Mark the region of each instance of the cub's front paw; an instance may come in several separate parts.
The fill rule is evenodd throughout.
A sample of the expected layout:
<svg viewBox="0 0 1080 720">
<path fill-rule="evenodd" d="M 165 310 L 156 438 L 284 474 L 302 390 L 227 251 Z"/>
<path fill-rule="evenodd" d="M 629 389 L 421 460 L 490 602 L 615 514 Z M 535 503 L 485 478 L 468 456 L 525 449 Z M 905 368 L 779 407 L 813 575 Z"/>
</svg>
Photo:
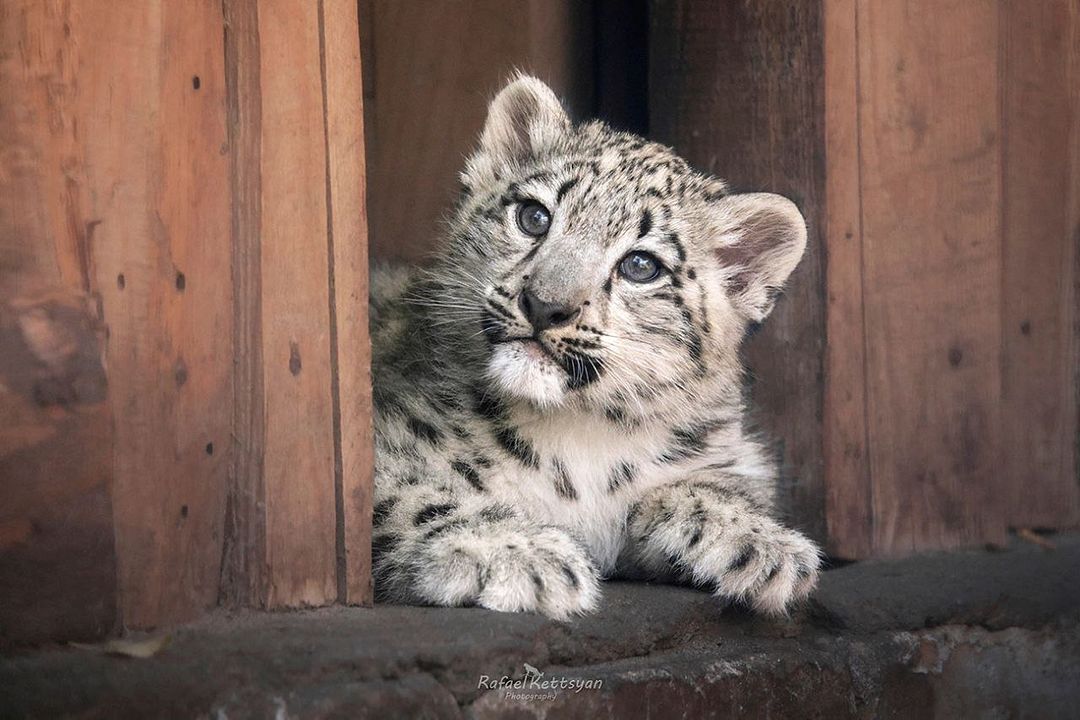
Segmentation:
<svg viewBox="0 0 1080 720">
<path fill-rule="evenodd" d="M 783 614 L 793 602 L 806 598 L 816 585 L 820 563 L 820 552 L 815 544 L 799 532 L 783 527 L 768 518 L 763 518 L 753 524 L 749 533 L 720 542 L 703 553 L 694 566 L 694 575 L 701 579 L 712 581 L 715 595 L 749 601 L 755 610 L 774 614 Z"/>
<path fill-rule="evenodd" d="M 637 539 L 639 558 L 646 567 L 669 567 L 684 579 L 711 588 L 717 596 L 749 602 L 755 610 L 775 614 L 785 613 L 791 604 L 806 597 L 816 585 L 821 557 L 816 545 L 799 532 L 786 528 L 737 495 L 708 487 L 686 487 L 666 496 L 654 497 L 641 508 L 630 527 Z"/>
<path fill-rule="evenodd" d="M 447 535 L 425 548 L 418 559 L 416 571 L 418 594 L 428 602 L 440 605 L 477 605 L 499 611 L 535 611 L 559 620 L 586 613 L 596 609 L 600 596 L 599 579 L 594 566 L 581 546 L 565 531 L 552 527 L 533 527 L 485 526 L 465 529 Z"/>
</svg>

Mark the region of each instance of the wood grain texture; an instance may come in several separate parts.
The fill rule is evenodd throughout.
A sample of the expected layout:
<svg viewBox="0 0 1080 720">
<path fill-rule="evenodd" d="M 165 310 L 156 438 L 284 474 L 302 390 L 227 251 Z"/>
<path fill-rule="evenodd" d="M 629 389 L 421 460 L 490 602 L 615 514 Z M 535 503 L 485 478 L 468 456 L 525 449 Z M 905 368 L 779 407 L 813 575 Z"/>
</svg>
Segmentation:
<svg viewBox="0 0 1080 720">
<path fill-rule="evenodd" d="M 905 3 L 863 3 L 858 9 L 863 256 L 869 443 L 876 553 L 893 554 L 1003 539 L 1001 449 L 1001 161 L 1000 92 L 997 61 L 999 5 L 991 2 L 913 0 Z"/>
<path fill-rule="evenodd" d="M 826 206 L 824 224 L 827 311 L 823 438 L 824 470 L 826 493 L 827 551 L 834 556 L 850 558 L 868 557 L 872 551 L 873 522 L 866 422 L 866 382 L 860 176 L 856 10 L 856 0 L 827 0 L 824 4 Z"/>
<path fill-rule="evenodd" d="M 226 501 L 223 554 L 219 601 L 226 606 L 264 605 L 267 592 L 266 540 L 264 462 L 266 439 L 265 390 L 263 382 L 261 236 L 261 192 L 262 110 L 260 52 L 257 4 L 248 0 L 227 0 L 223 2 L 231 195 L 233 199 L 231 223 L 232 247 L 234 381 L 230 480 Z"/>
<path fill-rule="evenodd" d="M 1004 127 L 1003 286 L 1002 327 L 1003 349 L 1004 469 L 1010 492 L 1007 520 L 1015 526 L 1071 527 L 1080 523 L 1080 480 L 1077 475 L 1077 302 L 1074 271 L 1080 239 L 1080 218 L 1077 214 L 1077 178 L 1080 174 L 1080 106 L 1077 93 L 1080 77 L 1080 2 L 1073 0 L 1002 3 L 1001 39 Z"/>
<path fill-rule="evenodd" d="M 227 453 L 231 418 L 227 399 L 232 395 L 231 315 L 220 310 L 231 305 L 229 213 L 221 7 L 210 0 L 187 3 L 141 3 L 114 7 L 108 3 L 80 3 L 74 32 L 84 45 L 79 83 L 80 129 L 85 133 L 89 203 L 85 222 L 94 228 L 92 256 L 109 331 L 108 366 L 122 381 L 109 385 L 116 426 L 114 501 L 124 625 L 133 629 L 190 620 L 217 600 L 225 486 L 228 475 Z"/>
<path fill-rule="evenodd" d="M 362 76 L 356 3 L 351 0 L 325 0 L 321 24 L 326 132 L 328 207 L 330 250 L 330 312 L 333 331 L 331 352 L 334 374 L 336 473 L 338 520 L 338 599 L 349 604 L 371 604 L 373 598 L 370 549 L 374 461 L 370 364 L 371 348 L 368 333 L 368 272 L 366 190 L 363 119 Z"/>
<path fill-rule="evenodd" d="M 318 13 L 317 5 L 280 0 L 258 3 L 258 17 L 261 111 L 261 230 L 262 376 L 265 417 L 264 460 L 267 583 L 265 601 L 267 607 L 323 605 L 337 598 L 333 422 L 332 413 L 327 225 L 326 159 Z"/>
<path fill-rule="evenodd" d="M 822 22 L 821 6 L 815 3 L 791 3 L 772 0 L 750 3 L 718 3 L 701 0 L 652 0 L 650 38 L 650 132 L 655 139 L 672 145 L 695 166 L 729 180 L 736 190 L 768 190 L 793 198 L 809 221 L 808 250 L 790 280 L 784 298 L 747 349 L 748 362 L 756 379 L 752 394 L 763 425 L 779 441 L 783 464 L 782 500 L 797 524 L 819 540 L 824 538 L 824 492 L 822 445 L 822 385 L 825 327 L 823 229 L 825 191 Z"/>
<path fill-rule="evenodd" d="M 362 30 L 365 47 L 371 47 L 365 78 L 367 161 L 372 255 L 381 260 L 421 260 L 433 247 L 439 232 L 439 220 L 449 210 L 458 186 L 457 175 L 479 134 L 490 98 L 516 69 L 535 73 L 551 84 L 580 118 L 592 115 L 592 4 L 567 0 L 526 0 L 510 3 L 499 0 L 360 0 L 361 15 L 371 20 Z"/>
<path fill-rule="evenodd" d="M 0 648 L 59 639 L 95 639 L 113 630 L 118 615 L 117 578 L 113 531 L 112 479 L 114 434 L 104 365 L 105 329 L 89 252 L 92 236 L 84 222 L 84 163 L 76 102 L 80 48 L 67 40 L 75 15 L 72 3 L 41 3 L 21 0 L 0 5 L 0 204 L 0 589 Z"/>
</svg>

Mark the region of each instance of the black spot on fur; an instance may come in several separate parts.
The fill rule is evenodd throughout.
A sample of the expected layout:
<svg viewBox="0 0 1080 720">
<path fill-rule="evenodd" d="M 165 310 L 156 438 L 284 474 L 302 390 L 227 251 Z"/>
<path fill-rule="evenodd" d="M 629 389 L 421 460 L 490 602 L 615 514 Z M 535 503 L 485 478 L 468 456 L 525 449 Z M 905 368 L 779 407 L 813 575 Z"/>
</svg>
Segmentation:
<svg viewBox="0 0 1080 720">
<path fill-rule="evenodd" d="M 680 262 L 684 262 L 686 259 L 686 251 L 677 233 L 671 232 L 668 237 L 668 241 L 674 248 Z"/>
<path fill-rule="evenodd" d="M 473 466 L 466 462 L 461 460 L 456 460 L 451 462 L 452 469 L 466 479 L 473 488 L 480 492 L 486 492 L 486 488 L 483 484 L 477 471 Z"/>
<path fill-rule="evenodd" d="M 455 503 L 442 503 L 440 504 L 430 504 L 419 510 L 414 518 L 414 525 L 419 526 L 430 522 L 438 518 L 446 516 L 458 508 Z"/>
<path fill-rule="evenodd" d="M 531 445 L 512 428 L 499 427 L 494 430 L 494 437 L 506 452 L 526 466 L 534 469 L 539 466 L 539 457 Z"/>
<path fill-rule="evenodd" d="M 497 398 L 487 394 L 477 388 L 474 392 L 474 407 L 477 413 L 484 418 L 493 422 L 501 420 L 504 414 L 504 408 Z"/>
<path fill-rule="evenodd" d="M 438 446 L 443 441 L 443 434 L 439 429 L 427 422 L 411 416 L 407 421 L 407 425 L 410 431 L 417 437 L 426 441 L 434 446 Z"/>
<path fill-rule="evenodd" d="M 579 177 L 575 177 L 565 182 L 558 188 L 556 198 L 556 203 L 561 203 L 565 195 L 579 182 L 580 178 Z"/>
<path fill-rule="evenodd" d="M 604 411 L 605 413 L 605 417 L 610 421 L 614 423 L 622 423 L 626 418 L 625 411 L 621 408 L 614 406 L 607 406 Z"/>
<path fill-rule="evenodd" d="M 371 550 L 372 564 L 376 566 L 384 556 L 394 550 L 400 542 L 400 537 L 393 534 L 381 534 L 373 537 Z"/>
<path fill-rule="evenodd" d="M 577 492 L 569 476 L 565 466 L 559 459 L 553 459 L 553 466 L 555 473 L 555 489 L 557 494 L 564 499 L 573 501 L 578 499 Z"/>
<path fill-rule="evenodd" d="M 738 556 L 733 560 L 728 569 L 729 572 L 741 570 L 747 567 L 756 555 L 756 551 L 754 547 L 748 545 L 741 550 Z"/>
<path fill-rule="evenodd" d="M 683 460 L 699 455 L 704 452 L 709 428 L 703 424 L 689 427 L 675 429 L 672 433 L 672 445 L 661 458 L 661 462 L 675 462 Z"/>
<path fill-rule="evenodd" d="M 514 315 L 508 310 L 493 300 L 489 298 L 487 302 L 488 307 L 496 313 L 506 319 L 511 320 L 515 320 Z"/>
<path fill-rule="evenodd" d="M 686 272 L 687 279 L 694 280 L 696 279 L 696 273 L 694 269 L 693 268 L 689 268 Z"/>
<path fill-rule="evenodd" d="M 376 504 L 373 510 L 373 527 L 378 527 L 385 523 L 393 509 L 398 502 L 398 498 L 394 497 L 390 497 Z"/>
<path fill-rule="evenodd" d="M 578 588 L 580 585 L 580 580 L 570 566 L 564 563 L 561 566 L 562 573 L 573 588 Z"/>
<path fill-rule="evenodd" d="M 448 531 L 465 527 L 467 524 L 466 520 L 462 518 L 457 518 L 459 519 L 452 520 L 429 530 L 425 533 L 424 538 L 429 540 Z"/>
<path fill-rule="evenodd" d="M 639 232 L 638 237 L 641 238 L 645 237 L 650 231 L 652 227 L 652 216 L 650 210 L 645 210 L 643 213 L 639 223 Z"/>
<path fill-rule="evenodd" d="M 610 296 L 612 291 L 612 279 L 609 277 L 605 282 L 603 286 L 603 290 L 606 294 Z"/>
<path fill-rule="evenodd" d="M 608 489 L 609 493 L 614 493 L 624 486 L 628 485 L 633 481 L 635 474 L 635 467 L 627 462 L 623 462 L 612 468 L 609 474 Z"/>
<path fill-rule="evenodd" d="M 569 375 L 568 388 L 572 390 L 580 389 L 597 381 L 602 375 L 604 371 L 603 361 L 598 358 L 577 352 L 569 352 L 562 358 L 562 365 Z"/>
<path fill-rule="evenodd" d="M 480 518 L 488 522 L 493 522 L 500 521 L 516 517 L 515 511 L 507 505 L 503 504 L 497 504 L 484 507 L 479 513 Z"/>
<path fill-rule="evenodd" d="M 703 535 L 706 518 L 706 513 L 702 501 L 698 498 L 695 503 L 695 507 L 690 516 L 690 522 L 693 523 L 693 530 L 687 544 L 688 548 L 696 546 L 700 541 Z"/>
</svg>

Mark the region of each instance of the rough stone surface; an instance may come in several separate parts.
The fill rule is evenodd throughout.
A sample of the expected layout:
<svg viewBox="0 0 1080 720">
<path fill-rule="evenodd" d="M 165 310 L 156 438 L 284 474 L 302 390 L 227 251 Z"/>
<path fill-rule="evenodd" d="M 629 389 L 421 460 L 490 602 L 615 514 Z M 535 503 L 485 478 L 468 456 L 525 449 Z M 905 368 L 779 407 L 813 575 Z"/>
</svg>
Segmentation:
<svg viewBox="0 0 1080 720">
<path fill-rule="evenodd" d="M 1080 691 L 1080 538 L 1058 537 L 1056 551 L 1019 543 L 1005 550 L 931 555 L 891 562 L 862 563 L 826 572 L 815 600 L 788 621 L 759 619 L 692 589 L 610 582 L 600 614 L 568 623 L 481 610 L 403 607 L 337 608 L 274 614 L 220 612 L 203 622 L 176 631 L 169 647 L 149 660 L 124 659 L 71 648 L 47 648 L 0 658 L 0 717 L 190 717 L 235 718 L 426 717 L 430 718 L 695 717 L 873 718 L 882 717 L 1076 717 Z M 526 662 L 544 675 L 520 688 L 480 687 L 482 675 L 489 685 L 524 679 Z"/>
</svg>

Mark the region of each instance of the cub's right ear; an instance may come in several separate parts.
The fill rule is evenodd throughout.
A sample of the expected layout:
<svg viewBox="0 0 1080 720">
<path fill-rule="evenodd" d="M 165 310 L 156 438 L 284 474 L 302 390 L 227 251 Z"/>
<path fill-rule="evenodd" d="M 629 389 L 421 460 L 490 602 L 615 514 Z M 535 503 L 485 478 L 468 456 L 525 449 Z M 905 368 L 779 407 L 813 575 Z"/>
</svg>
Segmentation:
<svg viewBox="0 0 1080 720">
<path fill-rule="evenodd" d="M 571 127 L 569 117 L 555 94 L 546 84 L 534 77 L 519 74 L 500 91 L 490 105 L 478 149 L 468 161 L 462 179 L 466 186 L 474 188 L 494 180 L 503 174 L 550 150 Z"/>
</svg>

